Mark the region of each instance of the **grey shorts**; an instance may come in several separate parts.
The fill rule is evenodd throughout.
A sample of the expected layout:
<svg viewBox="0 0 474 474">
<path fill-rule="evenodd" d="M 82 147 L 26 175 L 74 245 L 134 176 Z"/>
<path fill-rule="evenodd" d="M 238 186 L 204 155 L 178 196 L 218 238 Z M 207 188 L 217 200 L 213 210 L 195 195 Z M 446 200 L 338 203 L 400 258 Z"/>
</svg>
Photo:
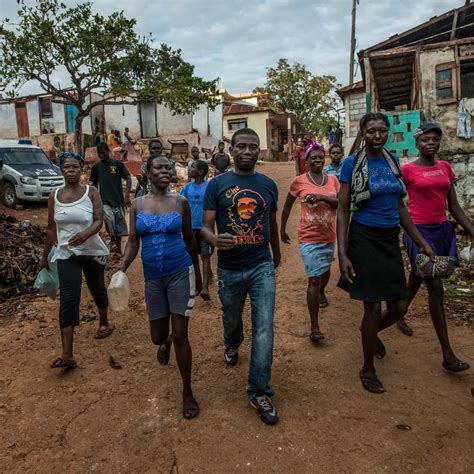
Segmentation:
<svg viewBox="0 0 474 474">
<path fill-rule="evenodd" d="M 188 268 L 180 271 L 172 275 L 153 279 L 145 280 L 145 296 L 148 318 L 151 321 L 161 319 L 170 316 L 170 314 L 174 314 L 191 317 L 195 299 L 195 277 L 193 265 Z"/>
<path fill-rule="evenodd" d="M 127 224 L 125 218 L 125 211 L 123 207 L 113 207 L 103 203 L 104 221 L 108 234 L 112 237 L 117 237 L 128 236 L 128 229 Z"/>
</svg>

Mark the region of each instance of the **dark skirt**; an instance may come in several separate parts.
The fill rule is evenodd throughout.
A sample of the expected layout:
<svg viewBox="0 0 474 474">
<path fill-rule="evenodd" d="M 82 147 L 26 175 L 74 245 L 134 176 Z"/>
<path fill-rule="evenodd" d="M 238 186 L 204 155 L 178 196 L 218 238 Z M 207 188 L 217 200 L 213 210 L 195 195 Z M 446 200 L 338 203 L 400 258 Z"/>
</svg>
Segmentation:
<svg viewBox="0 0 474 474">
<path fill-rule="evenodd" d="M 459 261 L 454 227 L 448 220 L 442 223 L 428 224 L 415 224 L 420 233 L 431 247 L 436 255 L 443 256 L 449 256 L 454 257 Z M 419 252 L 419 247 L 406 232 L 404 232 L 403 241 L 408 254 L 412 270 L 417 275 L 415 262 L 416 256 Z"/>
<path fill-rule="evenodd" d="M 400 227 L 379 228 L 363 225 L 351 220 L 348 237 L 348 257 L 351 261 L 356 275 L 351 285 L 340 278 L 338 283 L 339 287 L 349 292 L 351 298 L 368 302 L 376 302 L 405 299 L 408 295 L 403 263 L 400 247 L 399 237 Z"/>
</svg>

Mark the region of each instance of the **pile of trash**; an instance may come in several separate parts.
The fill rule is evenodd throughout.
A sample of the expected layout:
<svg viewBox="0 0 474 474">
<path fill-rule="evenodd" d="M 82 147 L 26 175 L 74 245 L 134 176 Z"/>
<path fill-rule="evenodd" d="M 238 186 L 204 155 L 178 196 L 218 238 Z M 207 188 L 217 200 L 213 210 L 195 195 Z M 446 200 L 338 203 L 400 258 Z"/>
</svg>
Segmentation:
<svg viewBox="0 0 474 474">
<path fill-rule="evenodd" d="M 45 237 L 45 228 L 32 224 L 28 221 L 19 221 L 14 217 L 1 213 L 0 219 L 0 301 L 3 301 L 10 297 L 33 291 L 33 285 L 39 270 L 39 262 L 41 258 Z"/>
</svg>

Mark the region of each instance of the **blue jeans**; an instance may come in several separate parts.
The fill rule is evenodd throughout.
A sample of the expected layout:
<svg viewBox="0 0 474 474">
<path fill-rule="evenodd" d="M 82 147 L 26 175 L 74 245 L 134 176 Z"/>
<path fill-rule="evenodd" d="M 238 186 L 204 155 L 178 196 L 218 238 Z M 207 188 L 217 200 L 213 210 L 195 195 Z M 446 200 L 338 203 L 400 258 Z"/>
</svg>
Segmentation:
<svg viewBox="0 0 474 474">
<path fill-rule="evenodd" d="M 254 267 L 237 270 L 230 270 L 218 268 L 219 297 L 222 305 L 224 332 L 224 342 L 226 348 L 238 349 L 244 340 L 242 313 L 247 295 L 250 295 L 251 307 L 252 331 L 252 343 L 247 393 L 250 399 L 256 396 L 267 395 L 272 397 L 273 391 L 269 384 L 273 359 L 273 329 L 276 283 L 275 269 L 271 260 L 257 265 Z"/>
</svg>

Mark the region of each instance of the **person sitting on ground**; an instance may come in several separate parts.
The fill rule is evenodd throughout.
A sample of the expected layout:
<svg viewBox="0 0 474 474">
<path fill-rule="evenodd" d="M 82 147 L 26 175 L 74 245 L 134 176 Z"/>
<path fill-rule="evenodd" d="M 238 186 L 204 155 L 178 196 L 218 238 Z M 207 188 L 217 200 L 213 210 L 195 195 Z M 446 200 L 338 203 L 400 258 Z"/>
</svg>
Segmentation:
<svg viewBox="0 0 474 474">
<path fill-rule="evenodd" d="M 112 241 L 114 253 L 121 254 L 121 242 L 123 237 L 128 235 L 128 230 L 125 218 L 125 207 L 130 205 L 131 177 L 128 171 L 122 162 L 110 158 L 109 149 L 106 143 L 101 142 L 97 147 L 97 151 L 100 161 L 93 166 L 91 170 L 90 180 L 95 187 L 98 187 L 103 202 L 104 218 L 106 229 Z M 126 180 L 126 189 L 124 194 L 122 186 L 122 180 Z"/>
<path fill-rule="evenodd" d="M 103 224 L 103 214 L 101 198 L 96 188 L 81 184 L 84 162 L 81 156 L 75 153 L 66 152 L 60 155 L 59 164 L 65 183 L 64 187 L 50 194 L 48 202 L 48 223 L 45 246 L 40 264 L 41 268 L 48 268 L 48 256 L 53 245 L 57 242 L 57 247 L 52 259 L 57 265 L 59 281 L 59 320 L 63 353 L 51 363 L 51 368 L 73 368 L 77 366 L 73 353 L 74 328 L 80 324 L 80 310 L 82 277 L 83 273 L 99 313 L 99 327 L 95 337 L 99 339 L 109 336 L 114 331 L 114 325 L 108 321 L 108 303 L 107 292 L 104 280 L 104 274 L 108 249 L 98 234 Z"/>
<path fill-rule="evenodd" d="M 222 140 L 218 144 L 218 150 L 212 157 L 210 165 L 214 168 L 216 176 L 220 174 L 224 173 L 230 169 L 231 163 L 231 159 L 228 153 L 225 152 L 225 144 Z"/>
<path fill-rule="evenodd" d="M 122 145 L 122 140 L 121 135 L 119 130 L 115 130 L 114 133 L 114 137 L 112 141 L 112 148 L 114 153 L 119 153 L 122 161 L 126 161 L 127 159 L 128 152 Z"/>
<path fill-rule="evenodd" d="M 385 150 L 390 124 L 387 116 L 381 113 L 368 113 L 360 120 L 360 129 L 366 145 L 355 155 L 344 159 L 340 175 L 341 184 L 337 216 L 337 244 L 341 277 L 337 286 L 348 291 L 352 299 L 363 301 L 364 309 L 361 331 L 364 363 L 359 376 L 365 390 L 379 394 L 385 392 L 385 388 L 377 376 L 374 365 L 374 357 L 383 358 L 386 352 L 384 345 L 378 337 L 378 332 L 394 324 L 407 313 L 407 289 L 399 239 L 400 225 L 417 243 L 421 251 L 433 258 L 433 251 L 413 223 L 403 201 L 405 186 L 402 180 L 398 157 Z M 381 304 L 386 300 L 387 311 L 382 315 Z"/>
<path fill-rule="evenodd" d="M 298 238 L 301 255 L 308 279 L 307 294 L 307 304 L 311 321 L 311 331 L 310 338 L 314 343 L 325 338 L 319 327 L 319 308 L 328 306 L 328 302 L 325 292 L 330 276 L 330 269 L 334 258 L 336 234 L 336 211 L 338 203 L 337 198 L 340 186 L 338 179 L 334 176 L 323 173 L 325 154 L 324 147 L 320 147 L 311 151 L 308 157 L 309 167 L 308 173 L 294 178 L 291 184 L 282 213 L 280 235 L 283 243 L 290 244 L 290 239 L 286 231 L 287 222 L 294 203 L 299 197 L 301 204 L 301 215 Z"/>
<path fill-rule="evenodd" d="M 448 221 L 446 213 L 446 204 L 450 213 L 454 218 L 471 236 L 471 248 L 473 247 L 474 233 L 474 227 L 470 222 L 458 202 L 454 185 L 455 174 L 448 162 L 436 159 L 442 136 L 442 129 L 437 124 L 427 123 L 416 129 L 413 134 L 420 156 L 414 161 L 402 166 L 402 173 L 409 199 L 409 212 L 417 229 L 433 249 L 437 255 L 453 257 L 457 262 L 458 256 L 455 231 L 452 224 Z M 426 286 L 428 291 L 428 302 L 430 315 L 441 346 L 443 357 L 443 366 L 447 371 L 459 372 L 469 369 L 469 364 L 459 359 L 455 354 L 449 342 L 448 331 L 444 309 L 444 291 L 442 282 L 439 278 L 431 279 L 424 279 L 418 274 L 416 266 L 416 256 L 420 253 L 420 249 L 416 242 L 405 231 L 403 239 L 411 264 L 411 271 L 408 284 L 409 295 L 408 300 L 409 305 L 413 300 L 423 282 Z"/>
<path fill-rule="evenodd" d="M 112 146 L 115 138 L 115 130 L 113 129 L 111 129 L 109 134 L 107 136 L 107 144 L 110 146 Z"/>
<path fill-rule="evenodd" d="M 134 146 L 135 142 L 130 136 L 129 132 L 129 128 L 127 127 L 125 127 L 124 132 L 124 137 L 123 142 L 125 143 L 129 143 Z"/>
<path fill-rule="evenodd" d="M 341 166 L 343 157 L 343 147 L 339 144 L 333 144 L 329 149 L 331 163 L 326 167 L 324 171 L 326 174 L 330 174 L 336 176 L 339 180 L 341 170 Z"/>
<path fill-rule="evenodd" d="M 169 192 L 172 168 L 168 157 L 152 155 L 147 159 L 147 167 L 150 189 L 150 193 L 133 201 L 130 214 L 130 234 L 120 268 L 125 273 L 136 257 L 141 244 L 141 253 L 145 282 L 145 298 L 152 342 L 158 347 L 157 358 L 161 365 L 167 365 L 169 360 L 171 345 L 174 345 L 177 362 L 183 382 L 183 416 L 188 419 L 196 417 L 199 412 L 199 406 L 193 395 L 191 383 L 192 354 L 188 336 L 188 325 L 195 299 L 202 287 L 197 249 L 192 229 L 191 214 L 188 202 L 183 196 Z"/>
<path fill-rule="evenodd" d="M 177 184 L 178 180 L 175 161 L 170 158 L 164 151 L 162 143 L 159 139 L 153 139 L 148 143 L 149 156 L 166 156 L 169 160 L 172 167 L 172 173 L 171 182 Z"/>
<path fill-rule="evenodd" d="M 211 272 L 211 268 L 210 259 L 213 252 L 213 247 L 206 241 L 201 236 L 204 197 L 208 185 L 207 176 L 209 169 L 208 164 L 202 159 L 192 160 L 189 164 L 189 177 L 192 181 L 185 185 L 180 194 L 187 198 L 191 209 L 192 224 L 193 230 L 197 245 L 198 252 L 201 257 L 202 267 L 202 275 L 203 287 L 200 295 L 206 301 L 210 300 L 209 288 Z"/>
</svg>

